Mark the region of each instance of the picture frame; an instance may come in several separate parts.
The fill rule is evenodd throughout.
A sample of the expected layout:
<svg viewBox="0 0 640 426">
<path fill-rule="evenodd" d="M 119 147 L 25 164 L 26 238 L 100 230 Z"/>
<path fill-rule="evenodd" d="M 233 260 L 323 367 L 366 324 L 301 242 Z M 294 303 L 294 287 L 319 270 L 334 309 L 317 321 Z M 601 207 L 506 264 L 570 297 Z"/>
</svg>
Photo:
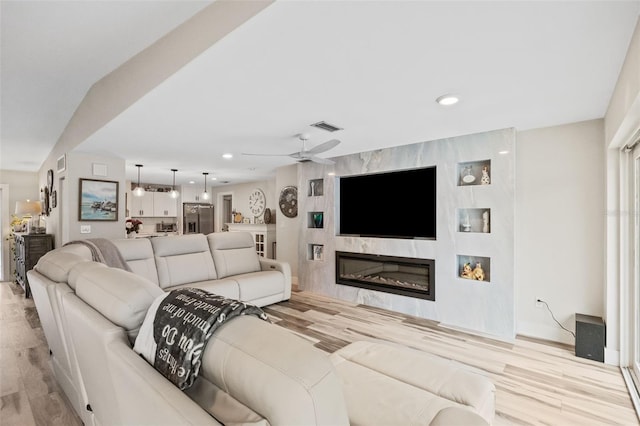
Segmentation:
<svg viewBox="0 0 640 426">
<path fill-rule="evenodd" d="M 79 181 L 79 194 L 78 213 L 79 221 L 118 221 L 118 211 L 119 183 L 116 181 L 110 181 L 80 178 Z"/>
</svg>

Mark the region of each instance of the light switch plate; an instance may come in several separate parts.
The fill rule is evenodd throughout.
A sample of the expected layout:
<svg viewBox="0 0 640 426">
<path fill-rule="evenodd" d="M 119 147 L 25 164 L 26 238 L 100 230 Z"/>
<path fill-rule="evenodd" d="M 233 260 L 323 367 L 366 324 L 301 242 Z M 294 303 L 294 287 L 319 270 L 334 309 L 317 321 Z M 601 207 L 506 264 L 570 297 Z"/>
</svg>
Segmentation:
<svg viewBox="0 0 640 426">
<path fill-rule="evenodd" d="M 91 226 L 89 225 L 81 225 L 80 229 L 80 233 L 82 234 L 86 234 L 91 233 Z"/>
</svg>

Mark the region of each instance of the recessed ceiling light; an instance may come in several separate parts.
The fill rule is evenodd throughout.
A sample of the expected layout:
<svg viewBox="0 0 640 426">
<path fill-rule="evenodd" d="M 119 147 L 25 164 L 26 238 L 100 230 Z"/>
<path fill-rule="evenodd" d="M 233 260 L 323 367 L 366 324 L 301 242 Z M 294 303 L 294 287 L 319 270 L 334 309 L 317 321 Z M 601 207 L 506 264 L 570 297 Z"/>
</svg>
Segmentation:
<svg viewBox="0 0 640 426">
<path fill-rule="evenodd" d="M 195 184 L 195 181 L 191 180 L 190 182 L 189 180 L 189 184 Z"/>
<path fill-rule="evenodd" d="M 215 177 L 211 177 L 212 182 L 213 181 L 216 181 L 218 179 Z"/>
<path fill-rule="evenodd" d="M 507 150 L 503 150 L 498 152 L 500 153 L 498 154 L 505 155 L 509 153 L 509 151 Z"/>
<path fill-rule="evenodd" d="M 448 106 L 456 104 L 459 100 L 459 98 L 455 95 L 449 94 L 439 96 L 436 100 L 437 103 L 444 106 Z"/>
<path fill-rule="evenodd" d="M 329 172 L 328 175 L 331 176 L 335 176 L 335 172 Z"/>
<path fill-rule="evenodd" d="M 233 154 L 231 153 L 225 153 L 221 156 L 225 159 L 231 159 L 233 158 Z"/>
</svg>

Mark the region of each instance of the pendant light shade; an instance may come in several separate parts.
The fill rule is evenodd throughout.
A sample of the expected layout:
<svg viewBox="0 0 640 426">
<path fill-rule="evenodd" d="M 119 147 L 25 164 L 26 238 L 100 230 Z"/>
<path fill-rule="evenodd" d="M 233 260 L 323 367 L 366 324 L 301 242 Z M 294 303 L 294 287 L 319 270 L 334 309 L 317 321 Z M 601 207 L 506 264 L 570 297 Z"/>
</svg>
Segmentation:
<svg viewBox="0 0 640 426">
<path fill-rule="evenodd" d="M 207 189 L 207 175 L 210 173 L 206 172 L 203 172 L 204 178 L 204 191 L 202 194 L 202 199 L 205 200 L 209 200 L 210 198 L 210 194 L 208 194 Z"/>
<path fill-rule="evenodd" d="M 171 198 L 175 199 L 178 198 L 179 194 L 175 187 L 175 173 L 179 170 L 175 169 L 171 169 L 171 170 L 173 173 L 173 180 L 172 189 L 169 194 Z"/>
<path fill-rule="evenodd" d="M 145 189 L 141 186 L 140 181 L 140 169 L 144 166 L 140 164 L 138 164 L 134 165 L 138 168 L 138 179 L 137 186 L 133 191 L 133 195 L 137 197 L 142 197 L 145 193 Z"/>
</svg>

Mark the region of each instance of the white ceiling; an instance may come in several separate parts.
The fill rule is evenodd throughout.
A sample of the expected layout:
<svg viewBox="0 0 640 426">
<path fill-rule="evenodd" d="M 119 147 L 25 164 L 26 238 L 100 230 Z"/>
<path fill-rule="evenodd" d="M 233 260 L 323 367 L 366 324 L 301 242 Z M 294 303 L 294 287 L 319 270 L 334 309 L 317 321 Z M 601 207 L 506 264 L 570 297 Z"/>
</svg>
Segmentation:
<svg viewBox="0 0 640 426">
<path fill-rule="evenodd" d="M 135 163 L 143 164 L 143 182 L 171 183 L 171 168 L 178 168 L 177 182 L 195 179 L 201 183 L 204 170 L 219 181 L 242 182 L 263 179 L 272 175 L 276 167 L 296 162 L 290 158 L 245 156 L 241 153 L 290 153 L 301 149 L 296 133 L 310 132 L 309 147 L 336 137 L 343 142 L 322 157 L 328 157 L 508 127 L 521 130 L 603 117 L 640 12 L 640 1 L 568 1 L 556 2 L 492 1 L 277 1 L 209 49 L 126 110 L 76 149 L 126 158 L 128 178 L 136 179 Z M 14 2 L 2 0 L 2 36 L 1 169 L 37 170 L 92 84 L 205 6 L 208 2 L 174 1 L 75 1 Z M 452 107 L 440 107 L 434 101 L 440 94 L 459 93 L 462 102 Z M 345 129 L 332 134 L 308 126 L 322 119 Z M 234 154 L 232 161 L 220 158 L 226 151 Z"/>
</svg>

